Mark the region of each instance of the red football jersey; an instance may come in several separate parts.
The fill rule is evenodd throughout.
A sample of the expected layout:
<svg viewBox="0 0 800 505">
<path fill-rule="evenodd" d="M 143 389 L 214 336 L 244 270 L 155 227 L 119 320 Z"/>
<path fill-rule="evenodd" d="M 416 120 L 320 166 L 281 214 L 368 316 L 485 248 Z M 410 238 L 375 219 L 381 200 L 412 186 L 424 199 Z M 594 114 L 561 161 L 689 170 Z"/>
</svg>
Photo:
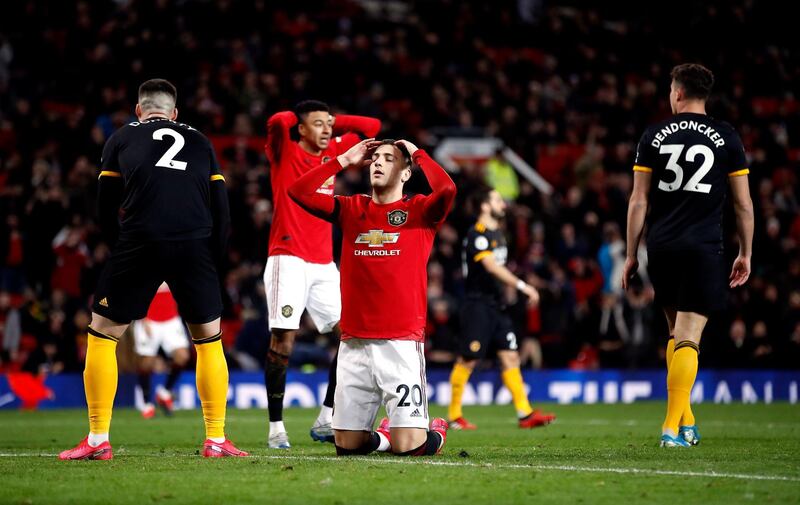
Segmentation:
<svg viewBox="0 0 800 505">
<path fill-rule="evenodd" d="M 271 166 L 270 173 L 274 211 L 269 240 L 268 255 L 289 255 L 298 257 L 310 263 L 329 263 L 333 261 L 332 248 L 332 227 L 330 223 L 306 212 L 290 199 L 287 192 L 289 186 L 309 170 L 336 157 L 361 140 L 354 132 L 331 138 L 328 147 L 318 156 L 311 155 L 290 138 L 290 129 L 298 122 L 293 112 L 278 112 L 269 119 L 266 150 Z M 352 129 L 370 136 L 375 135 L 381 126 L 377 119 L 354 116 L 337 116 L 334 130 Z M 317 191 L 322 194 L 333 195 L 335 178 L 331 176 Z"/>
<path fill-rule="evenodd" d="M 340 321 L 343 337 L 401 339 L 423 341 L 427 307 L 427 265 L 438 225 L 427 220 L 422 211 L 426 196 L 416 196 L 388 204 L 375 204 L 368 195 L 336 196 L 340 204 L 338 219 L 342 232 L 341 278 L 342 312 Z"/>
<path fill-rule="evenodd" d="M 162 284 L 151 302 L 146 318 L 151 321 L 160 322 L 171 320 L 179 315 L 176 302 L 173 297 L 168 287 L 164 284 Z"/>
</svg>

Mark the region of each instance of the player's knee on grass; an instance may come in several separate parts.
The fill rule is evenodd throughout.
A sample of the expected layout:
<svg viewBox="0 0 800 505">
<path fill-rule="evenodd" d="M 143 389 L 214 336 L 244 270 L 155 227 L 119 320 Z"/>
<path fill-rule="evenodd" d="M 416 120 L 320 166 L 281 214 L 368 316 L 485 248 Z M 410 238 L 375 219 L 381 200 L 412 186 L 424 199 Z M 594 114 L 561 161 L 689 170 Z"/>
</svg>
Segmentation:
<svg viewBox="0 0 800 505">
<path fill-rule="evenodd" d="M 334 436 L 337 455 L 351 455 L 366 454 L 363 450 L 370 443 L 372 433 L 367 431 L 334 430 Z"/>
<path fill-rule="evenodd" d="M 417 449 L 427 441 L 428 435 L 428 431 L 421 428 L 391 428 L 391 444 L 392 452 L 396 454 L 406 453 Z"/>
</svg>

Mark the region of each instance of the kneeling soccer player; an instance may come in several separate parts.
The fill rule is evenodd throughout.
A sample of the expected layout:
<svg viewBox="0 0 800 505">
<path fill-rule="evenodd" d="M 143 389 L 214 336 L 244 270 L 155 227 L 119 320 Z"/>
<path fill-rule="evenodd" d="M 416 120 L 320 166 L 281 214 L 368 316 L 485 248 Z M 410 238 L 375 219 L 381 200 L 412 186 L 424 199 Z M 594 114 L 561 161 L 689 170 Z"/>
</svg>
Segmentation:
<svg viewBox="0 0 800 505">
<path fill-rule="evenodd" d="M 424 338 L 427 304 L 427 263 L 436 232 L 451 208 L 456 192 L 454 183 L 442 168 L 410 142 L 367 139 L 338 157 L 308 172 L 289 188 L 289 195 L 308 212 L 340 225 L 343 234 L 341 259 L 342 328 L 333 418 L 337 455 L 362 455 L 378 450 L 413 456 L 433 455 L 440 452 L 446 440 L 447 422 L 440 418 L 434 419 L 429 428 L 425 373 Z M 341 170 L 368 166 L 372 195 L 331 196 L 316 191 L 324 182 Z M 430 195 L 409 197 L 403 194 L 403 185 L 411 176 L 412 160 L 423 170 L 433 191 Z M 383 419 L 377 431 L 371 431 L 382 403 L 386 407 L 388 418 Z"/>
</svg>

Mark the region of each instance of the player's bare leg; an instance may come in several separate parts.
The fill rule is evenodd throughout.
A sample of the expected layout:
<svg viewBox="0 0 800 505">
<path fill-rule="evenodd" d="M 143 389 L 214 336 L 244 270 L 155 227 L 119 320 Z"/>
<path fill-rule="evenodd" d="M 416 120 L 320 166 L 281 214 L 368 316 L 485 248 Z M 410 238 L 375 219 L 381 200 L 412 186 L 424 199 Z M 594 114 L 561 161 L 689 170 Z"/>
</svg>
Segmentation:
<svg viewBox="0 0 800 505">
<path fill-rule="evenodd" d="M 317 418 L 310 431 L 310 435 L 313 440 L 323 442 L 334 442 L 333 430 L 331 426 L 336 384 L 336 371 L 338 360 L 338 349 L 330 364 L 328 378 L 328 384 L 325 397 L 321 408 Z M 341 331 L 337 322 L 332 330 L 338 343 L 341 336 Z"/>
<path fill-rule="evenodd" d="M 428 456 L 438 454 L 444 446 L 446 439 L 446 433 L 448 428 L 448 424 L 444 419 L 436 418 L 431 423 L 430 430 L 418 428 L 390 428 L 392 452 L 397 455 L 404 456 Z"/>
<path fill-rule="evenodd" d="M 365 455 L 375 451 L 381 450 L 385 451 L 390 449 L 389 440 L 385 433 L 381 433 L 379 430 L 373 431 L 334 430 L 334 436 L 337 456 Z"/>
<path fill-rule="evenodd" d="M 208 323 L 200 324 L 187 324 L 197 353 L 196 382 L 198 392 L 201 402 L 206 432 L 203 457 L 247 456 L 246 452 L 238 450 L 226 437 L 224 431 L 228 384 L 228 370 L 221 339 L 220 318 Z"/>
<path fill-rule="evenodd" d="M 186 367 L 190 358 L 189 348 L 178 348 L 170 355 L 170 370 L 163 387 L 158 387 L 156 391 L 156 401 L 160 407 L 162 407 L 167 415 L 170 415 L 174 409 L 173 390 L 182 372 Z"/>
<path fill-rule="evenodd" d="M 453 367 L 450 378 L 451 392 L 451 398 L 448 410 L 449 425 L 451 429 L 460 430 L 473 430 L 478 427 L 466 420 L 463 415 L 462 404 L 463 393 L 468 380 L 479 360 L 466 358 L 459 356 L 456 361 Z"/>
<path fill-rule="evenodd" d="M 430 430 L 419 428 L 388 428 L 388 419 L 384 418 L 376 432 L 360 431 L 334 430 L 337 455 L 341 456 L 358 455 L 365 455 L 375 451 L 384 451 L 391 450 L 394 454 L 402 456 L 422 456 L 439 454 L 445 443 L 448 424 L 444 419 L 437 418 L 432 421 Z"/>
<path fill-rule="evenodd" d="M 59 459 L 65 460 L 86 459 L 97 459 L 104 460 L 113 458 L 112 450 L 109 440 L 109 433 L 113 404 L 118 382 L 118 373 L 116 357 L 116 345 L 130 323 L 118 323 L 92 312 L 92 320 L 89 327 L 84 375 L 84 384 L 89 416 L 89 435 L 74 448 L 60 453 Z"/>
<path fill-rule="evenodd" d="M 678 436 L 680 424 L 683 415 L 689 402 L 691 391 L 695 381 L 698 367 L 699 345 L 703 330 L 708 320 L 707 316 L 698 313 L 677 311 L 675 316 L 673 329 L 674 341 L 674 352 L 669 364 L 667 378 L 668 399 L 667 404 L 667 413 L 662 428 L 661 446 L 688 446 L 689 442 Z"/>
<path fill-rule="evenodd" d="M 289 449 L 290 445 L 283 421 L 283 401 L 285 393 L 288 364 L 297 332 L 297 330 L 290 330 L 273 328 L 265 368 L 265 384 L 267 392 L 269 419 L 269 431 L 268 444 L 269 448 Z"/>
<path fill-rule="evenodd" d="M 519 353 L 515 350 L 504 350 L 496 352 L 501 366 L 501 374 L 503 383 L 510 392 L 512 396 L 512 401 L 516 410 L 519 428 L 532 428 L 546 425 L 555 420 L 555 415 L 548 413 L 543 413 L 532 408 L 530 404 L 520 370 L 520 362 Z"/>
<path fill-rule="evenodd" d="M 142 397 L 144 405 L 142 412 L 142 418 L 149 419 L 155 416 L 155 407 L 152 400 L 152 375 L 156 361 L 154 356 L 140 356 L 138 363 L 138 383 L 142 392 Z"/>
<path fill-rule="evenodd" d="M 521 363 L 525 363 L 530 362 L 531 368 L 538 369 L 542 368 L 543 360 L 541 345 L 538 340 L 531 338 L 522 339 L 519 350 L 520 359 Z"/>
</svg>

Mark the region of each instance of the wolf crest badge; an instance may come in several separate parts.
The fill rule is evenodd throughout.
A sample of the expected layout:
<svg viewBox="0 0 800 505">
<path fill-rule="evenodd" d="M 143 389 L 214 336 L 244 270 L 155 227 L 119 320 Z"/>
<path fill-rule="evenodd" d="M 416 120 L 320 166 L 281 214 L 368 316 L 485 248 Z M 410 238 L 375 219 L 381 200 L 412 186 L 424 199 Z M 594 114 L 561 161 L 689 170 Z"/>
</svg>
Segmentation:
<svg viewBox="0 0 800 505">
<path fill-rule="evenodd" d="M 388 223 L 393 226 L 400 226 L 404 224 L 407 220 L 408 216 L 408 212 L 398 209 L 397 209 L 387 213 Z"/>
<path fill-rule="evenodd" d="M 286 305 L 281 308 L 281 312 L 282 316 L 286 318 L 291 317 L 292 313 L 293 315 L 293 310 L 292 306 L 288 305 Z"/>
</svg>

